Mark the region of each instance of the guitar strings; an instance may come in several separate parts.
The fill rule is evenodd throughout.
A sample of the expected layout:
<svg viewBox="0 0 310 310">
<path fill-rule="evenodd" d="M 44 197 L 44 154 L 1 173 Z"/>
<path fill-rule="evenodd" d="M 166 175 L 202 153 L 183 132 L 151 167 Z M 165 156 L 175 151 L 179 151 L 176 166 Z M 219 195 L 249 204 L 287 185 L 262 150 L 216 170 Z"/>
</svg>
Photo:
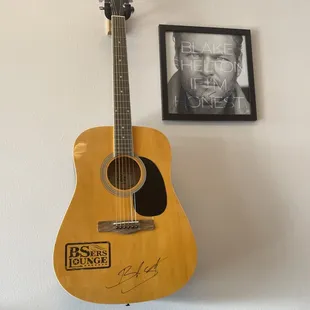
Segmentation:
<svg viewBox="0 0 310 310">
<path fill-rule="evenodd" d="M 136 213 L 135 211 L 133 202 L 134 196 L 132 189 L 135 185 L 136 181 L 135 173 L 135 169 L 134 164 L 135 166 L 135 161 L 131 158 L 129 162 L 130 184 L 131 190 L 130 189 L 129 207 L 131 211 L 131 221 L 134 221 L 134 216 L 136 221 Z M 132 128 L 131 117 L 129 120 L 128 129 L 130 129 L 130 139 L 128 139 L 129 143 L 130 151 L 130 155 L 131 155 L 133 159 L 135 155 L 134 151 L 133 136 L 133 132 Z M 126 44 L 126 48 L 127 46 L 126 33 L 126 26 L 124 22 L 124 37 Z M 131 111 L 130 100 L 130 93 L 128 89 L 129 108 Z M 127 69 L 129 66 L 128 60 L 128 56 L 126 53 L 126 59 Z M 129 78 L 129 71 L 128 73 L 128 80 Z"/>
<path fill-rule="evenodd" d="M 125 72 L 127 62 L 126 39 L 125 26 L 124 19 L 118 18 L 118 23 L 119 39 L 121 43 L 121 48 L 122 52 L 120 54 L 123 58 L 122 60 L 120 57 L 121 63 L 124 59 L 124 62 L 119 64 L 119 71 L 123 78 L 121 80 L 122 88 L 123 92 L 120 93 L 120 100 L 122 104 L 123 113 L 122 114 L 122 127 L 120 127 L 124 130 L 122 133 L 122 144 L 124 149 L 122 159 L 122 169 L 124 168 L 125 175 L 124 178 L 124 184 L 126 185 L 126 190 L 128 190 L 130 194 L 133 183 L 132 180 L 132 171 L 131 166 L 132 159 L 128 156 L 132 155 L 132 149 L 131 142 L 128 136 L 127 137 L 129 127 L 131 126 L 130 121 L 130 108 L 129 91 L 125 93 L 125 86 L 129 86 L 126 84 L 127 80 L 129 85 L 129 77 L 128 72 L 129 71 Z M 133 222 L 133 210 L 132 206 L 131 197 L 125 197 L 125 190 L 123 199 L 124 203 L 125 222 L 129 219 Z M 127 189 L 128 185 L 130 189 Z"/>
<path fill-rule="evenodd" d="M 119 95 L 121 110 L 121 119 L 120 126 L 121 130 L 120 135 L 121 154 L 122 178 L 121 177 L 122 185 L 122 193 L 123 195 L 122 200 L 124 212 L 124 216 L 123 220 L 124 224 L 126 222 L 127 214 L 126 200 L 125 195 L 127 182 L 126 173 L 126 141 L 124 138 L 122 130 L 126 122 L 126 113 L 124 109 L 124 100 L 122 93 L 119 94 Z M 117 18 L 117 26 L 119 45 L 118 43 L 119 49 L 118 57 L 122 57 L 124 53 L 123 52 L 123 48 L 122 36 L 122 32 L 120 20 L 121 20 L 119 16 Z M 125 83 L 124 73 L 122 67 L 122 65 L 117 60 L 118 66 L 119 77 L 120 85 L 122 90 L 124 89 Z"/>
<path fill-rule="evenodd" d="M 113 160 L 115 160 L 116 156 L 116 135 L 115 131 L 116 119 L 115 111 L 116 107 L 115 98 L 115 90 L 113 86 L 112 93 L 112 102 L 114 114 L 114 118 L 113 137 Z M 115 51 L 114 42 L 114 35 L 112 30 L 112 38 L 111 51 L 113 56 L 114 54 L 114 49 Z M 117 166 L 115 163 L 114 172 L 114 184 L 118 183 L 117 182 Z M 115 71 L 113 61 L 112 63 L 112 69 L 113 85 L 115 82 Z M 116 201 L 115 211 L 116 213 L 116 224 L 118 220 L 118 216 L 117 199 Z M 111 15 L 111 25 L 113 29 L 113 19 Z M 111 11 L 113 15 L 113 0 L 112 1 L 112 6 Z"/>
<path fill-rule="evenodd" d="M 116 95 L 116 113 L 115 117 L 118 122 L 116 125 L 118 130 L 116 130 L 116 140 L 115 173 L 118 177 L 117 186 L 121 192 L 120 196 L 121 200 L 120 205 L 120 222 L 124 222 L 128 219 L 126 215 L 128 211 L 132 222 L 137 219 L 136 204 L 136 200 L 132 188 L 135 184 L 136 180 L 135 162 L 130 156 L 134 157 L 133 146 L 132 140 L 125 136 L 125 135 L 120 129 L 126 129 L 125 133 L 127 136 L 130 127 L 132 139 L 132 130 L 130 115 L 128 120 L 127 118 L 130 111 L 130 106 L 126 105 L 126 112 L 123 111 L 125 106 L 124 103 L 129 103 L 129 100 L 125 102 L 126 97 L 124 90 L 125 82 L 123 66 L 126 65 L 127 58 L 127 54 L 121 53 L 121 49 L 126 47 L 126 33 L 125 22 L 123 27 L 120 23 L 121 19 L 117 17 L 113 17 L 114 28 L 114 33 L 113 37 L 114 49 L 118 53 L 114 57 L 115 64 L 114 65 L 115 71 L 114 76 L 118 75 L 115 82 L 117 90 Z M 125 198 L 126 188 L 129 180 L 129 187 L 130 198 Z M 116 14 L 115 0 L 112 0 L 112 11 Z M 118 56 L 124 56 L 125 64 L 120 64 L 121 59 L 116 59 Z M 117 118 L 117 115 L 121 115 L 121 118 Z M 118 93 L 122 88 L 123 92 Z M 124 150 L 122 150 L 120 146 L 123 146 Z M 128 91 L 126 95 L 130 96 Z M 122 38 L 125 42 L 121 42 Z M 129 75 L 127 71 L 128 78 L 129 80 Z M 119 44 L 115 43 L 118 41 Z M 128 172 L 129 174 L 129 179 L 128 178 Z"/>
<path fill-rule="evenodd" d="M 127 182 L 126 173 L 126 154 L 125 150 L 126 142 L 123 135 L 123 128 L 125 124 L 126 120 L 126 115 L 124 109 L 124 100 L 122 93 L 119 93 L 119 99 L 121 110 L 121 120 L 119 125 L 120 145 L 121 154 L 120 154 L 122 170 L 122 176 L 121 180 L 122 184 L 122 192 L 123 196 L 122 199 L 124 214 L 123 222 L 126 222 L 127 213 L 125 194 Z M 123 42 L 121 41 L 122 37 L 122 31 L 120 22 L 120 18 L 118 15 L 117 20 L 117 27 L 119 44 L 118 45 L 120 48 L 117 57 L 122 57 L 123 55 Z M 121 63 L 117 61 L 119 76 L 120 85 L 122 90 L 124 87 L 124 74 Z M 117 60 L 122 60 L 121 58 Z M 120 91 L 120 89 L 117 90 Z"/>
<path fill-rule="evenodd" d="M 126 126 L 127 132 L 128 132 L 130 128 L 130 139 L 129 136 L 127 141 L 128 154 L 132 157 L 132 158 L 131 158 L 127 157 L 127 162 L 128 170 L 130 177 L 130 191 L 129 189 L 130 195 L 128 201 L 128 206 L 130 210 L 131 222 L 136 221 L 136 214 L 134 206 L 134 194 L 132 189 L 136 185 L 135 164 L 136 164 L 134 160 L 132 159 L 135 155 L 134 153 L 133 136 L 131 120 L 130 116 L 126 121 Z M 126 25 L 124 21 L 123 32 L 123 36 L 125 45 L 127 48 L 126 32 Z M 131 108 L 130 103 L 130 93 L 128 88 L 128 109 L 130 113 Z M 124 67 L 128 69 L 129 63 L 128 65 L 128 60 L 127 49 L 126 50 L 126 66 Z M 127 69 L 128 81 L 128 85 L 129 83 L 129 73 Z"/>
<path fill-rule="evenodd" d="M 125 180 L 124 175 L 124 159 L 122 147 L 123 145 L 121 138 L 120 131 L 121 126 L 122 128 L 124 114 L 123 107 L 122 99 L 122 95 L 118 93 L 117 96 L 118 96 L 119 108 L 118 112 L 117 112 L 120 116 L 118 124 L 118 136 L 119 150 L 120 152 L 119 156 L 121 168 L 120 185 L 121 197 L 122 217 L 121 222 L 125 222 L 126 216 L 126 209 L 124 189 Z M 116 21 L 116 30 L 118 45 L 117 43 L 118 48 L 118 52 L 116 56 L 115 57 L 115 61 L 118 74 L 117 78 L 118 82 L 118 86 L 117 90 L 118 92 L 120 91 L 120 87 L 123 88 L 123 80 L 121 79 L 122 75 L 122 71 L 121 68 L 118 63 L 116 58 L 120 56 L 121 54 L 122 45 L 120 39 L 120 30 L 119 17 L 115 17 Z"/>
<path fill-rule="evenodd" d="M 115 125 L 114 129 L 115 135 L 115 145 L 116 143 L 115 152 L 115 164 L 117 175 L 116 185 L 122 196 L 121 181 L 121 168 L 122 164 L 119 149 L 120 149 L 119 130 L 120 119 L 118 116 L 120 112 L 120 108 L 118 100 L 119 96 L 118 92 L 120 88 L 119 74 L 116 59 L 118 53 L 119 55 L 119 45 L 115 43 L 118 41 L 117 34 L 118 36 L 117 30 L 118 32 L 117 18 L 114 16 L 111 19 L 112 23 L 112 27 L 113 45 L 114 50 L 113 51 L 113 59 L 114 63 L 113 68 L 114 68 L 115 90 L 114 102 L 115 109 L 114 114 L 115 112 Z M 122 213 L 123 206 L 122 205 L 122 201 L 123 201 L 122 197 L 116 197 L 117 201 L 116 205 L 117 213 L 119 213 L 119 223 L 121 223 L 123 218 Z M 114 0 L 112 0 L 112 15 L 113 15 L 117 15 L 116 9 L 116 5 Z M 117 224 L 118 222 L 118 214 L 117 216 Z"/>
<path fill-rule="evenodd" d="M 119 175 L 120 171 L 118 163 L 118 142 L 117 137 L 118 139 L 117 128 L 117 116 L 118 106 L 116 89 L 114 87 L 114 94 L 113 98 L 114 104 L 114 150 L 115 172 L 115 183 L 117 188 L 119 188 Z M 112 46 L 113 52 L 112 54 L 114 58 L 115 56 L 116 48 L 115 39 L 116 41 L 115 28 L 115 20 L 113 16 L 111 19 L 113 32 L 112 35 L 113 41 L 112 39 L 113 44 Z M 121 220 L 121 212 L 119 204 L 119 200 L 120 199 L 116 198 L 116 223 Z M 117 72 L 115 64 L 115 59 L 113 58 L 114 63 L 113 66 L 113 73 L 114 85 L 117 84 L 116 76 Z M 113 8 L 112 6 L 112 10 L 113 12 Z"/>
<path fill-rule="evenodd" d="M 116 15 L 116 8 L 115 1 L 114 0 L 110 1 L 112 2 L 112 15 Z"/>
<path fill-rule="evenodd" d="M 121 67 L 125 69 L 127 68 L 126 77 L 128 81 L 128 93 L 123 92 L 124 98 L 124 102 L 128 111 L 126 111 L 125 125 L 126 131 L 126 138 L 125 142 L 126 148 L 126 163 L 125 161 L 126 169 L 126 174 L 129 175 L 129 197 L 125 199 L 128 202 L 127 205 L 128 212 L 130 217 L 130 221 L 133 221 L 133 217 L 132 198 L 131 196 L 133 184 L 132 175 L 132 159 L 128 156 L 133 156 L 132 144 L 129 136 L 128 135 L 129 128 L 131 128 L 130 98 L 129 85 L 128 59 L 127 55 L 127 51 L 126 47 L 127 47 L 126 35 L 125 18 L 122 21 L 122 26 L 121 28 L 122 34 L 121 38 L 123 39 L 122 45 L 123 43 L 125 48 L 124 55 L 124 63 Z M 132 138 L 132 133 L 131 136 Z"/>
<path fill-rule="evenodd" d="M 124 168 L 122 152 L 122 145 L 120 137 L 120 127 L 122 123 L 123 114 L 121 101 L 120 94 L 118 93 L 121 87 L 121 83 L 120 76 L 121 72 L 117 61 L 117 57 L 121 54 L 121 46 L 122 45 L 118 44 L 119 40 L 119 24 L 117 16 L 113 16 L 114 24 L 114 30 L 115 36 L 114 34 L 115 40 L 116 50 L 114 54 L 114 65 L 116 73 L 115 72 L 116 84 L 116 97 L 115 99 L 117 103 L 116 116 L 117 123 L 116 124 L 116 130 L 117 134 L 116 136 L 117 146 L 117 150 L 116 163 L 118 167 L 118 182 L 117 187 L 120 193 L 120 197 L 117 198 L 119 203 L 118 203 L 120 211 L 120 226 L 124 220 L 126 216 L 126 212 L 125 207 L 123 186 Z M 116 8 L 115 11 L 116 14 Z"/>
</svg>

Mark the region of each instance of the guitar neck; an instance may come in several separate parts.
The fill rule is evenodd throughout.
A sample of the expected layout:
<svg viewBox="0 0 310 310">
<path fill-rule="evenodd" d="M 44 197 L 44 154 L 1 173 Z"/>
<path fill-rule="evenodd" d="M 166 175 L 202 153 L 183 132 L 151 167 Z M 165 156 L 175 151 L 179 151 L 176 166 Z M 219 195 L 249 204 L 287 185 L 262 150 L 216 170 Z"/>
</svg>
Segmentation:
<svg viewBox="0 0 310 310">
<path fill-rule="evenodd" d="M 126 39 L 125 18 L 121 16 L 112 15 L 112 22 L 113 60 L 113 84 L 114 90 L 113 94 L 114 100 L 114 154 L 119 155 L 124 154 L 129 155 L 133 155 L 133 146 L 132 131 L 131 112 L 130 97 L 128 68 L 127 49 Z"/>
</svg>

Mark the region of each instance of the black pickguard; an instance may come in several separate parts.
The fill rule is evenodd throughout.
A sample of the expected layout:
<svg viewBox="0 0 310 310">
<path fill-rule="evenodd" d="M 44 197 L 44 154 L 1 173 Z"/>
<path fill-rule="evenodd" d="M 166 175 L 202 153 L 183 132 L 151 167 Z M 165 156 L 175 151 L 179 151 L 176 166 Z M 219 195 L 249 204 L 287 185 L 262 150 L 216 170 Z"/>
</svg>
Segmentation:
<svg viewBox="0 0 310 310">
<path fill-rule="evenodd" d="M 161 214 L 165 211 L 167 203 L 167 196 L 164 181 L 160 172 L 156 165 L 150 160 L 144 157 L 140 157 L 144 164 L 146 169 L 146 179 L 144 184 L 141 189 L 134 194 L 135 198 L 136 206 L 136 212 L 143 216 L 156 216 Z"/>
</svg>

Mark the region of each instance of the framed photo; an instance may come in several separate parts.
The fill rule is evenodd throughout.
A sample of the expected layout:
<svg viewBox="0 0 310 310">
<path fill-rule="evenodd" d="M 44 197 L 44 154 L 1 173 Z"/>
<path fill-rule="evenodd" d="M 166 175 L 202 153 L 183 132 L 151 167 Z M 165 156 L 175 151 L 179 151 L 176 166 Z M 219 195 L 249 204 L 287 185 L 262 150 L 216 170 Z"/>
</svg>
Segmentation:
<svg viewBox="0 0 310 310">
<path fill-rule="evenodd" d="M 161 75 L 162 107 L 162 120 L 192 120 L 221 121 L 225 120 L 236 121 L 253 121 L 257 120 L 251 40 L 251 32 L 247 29 L 236 29 L 167 25 L 159 25 L 159 36 Z"/>
</svg>

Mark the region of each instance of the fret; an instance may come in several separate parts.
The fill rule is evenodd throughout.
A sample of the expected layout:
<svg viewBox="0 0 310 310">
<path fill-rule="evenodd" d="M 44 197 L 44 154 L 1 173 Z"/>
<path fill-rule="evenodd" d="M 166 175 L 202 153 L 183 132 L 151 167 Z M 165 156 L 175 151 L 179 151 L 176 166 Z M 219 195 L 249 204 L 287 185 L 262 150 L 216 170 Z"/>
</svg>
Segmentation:
<svg viewBox="0 0 310 310">
<path fill-rule="evenodd" d="M 125 146 L 130 147 L 130 146 L 132 143 L 132 139 L 128 139 L 116 138 L 114 135 L 114 143 L 120 146 Z"/>
<path fill-rule="evenodd" d="M 116 142 L 118 140 L 124 140 L 125 142 L 128 141 L 132 141 L 131 135 L 131 131 L 126 132 L 128 133 L 123 133 L 121 134 L 117 132 L 114 133 L 115 137 Z M 126 138 L 123 138 L 124 137 Z"/>
<path fill-rule="evenodd" d="M 126 141 L 124 140 L 126 139 L 118 139 L 114 137 L 114 141 L 117 141 L 115 142 L 120 141 L 122 142 L 118 144 L 123 145 L 124 145 L 124 142 L 126 144 L 127 142 L 127 147 L 130 147 L 131 143 L 132 145 L 132 140 L 131 139 Z"/>
<path fill-rule="evenodd" d="M 118 147 L 117 149 L 117 153 L 122 154 L 124 152 L 130 152 L 131 154 L 132 150 L 129 146 L 125 147 L 121 147 L 117 145 L 114 145 Z"/>
<path fill-rule="evenodd" d="M 121 155 L 122 154 L 128 152 L 130 154 L 132 154 L 132 149 L 129 147 L 122 148 L 118 146 L 116 147 L 118 147 L 117 152 L 117 153 Z"/>
</svg>

